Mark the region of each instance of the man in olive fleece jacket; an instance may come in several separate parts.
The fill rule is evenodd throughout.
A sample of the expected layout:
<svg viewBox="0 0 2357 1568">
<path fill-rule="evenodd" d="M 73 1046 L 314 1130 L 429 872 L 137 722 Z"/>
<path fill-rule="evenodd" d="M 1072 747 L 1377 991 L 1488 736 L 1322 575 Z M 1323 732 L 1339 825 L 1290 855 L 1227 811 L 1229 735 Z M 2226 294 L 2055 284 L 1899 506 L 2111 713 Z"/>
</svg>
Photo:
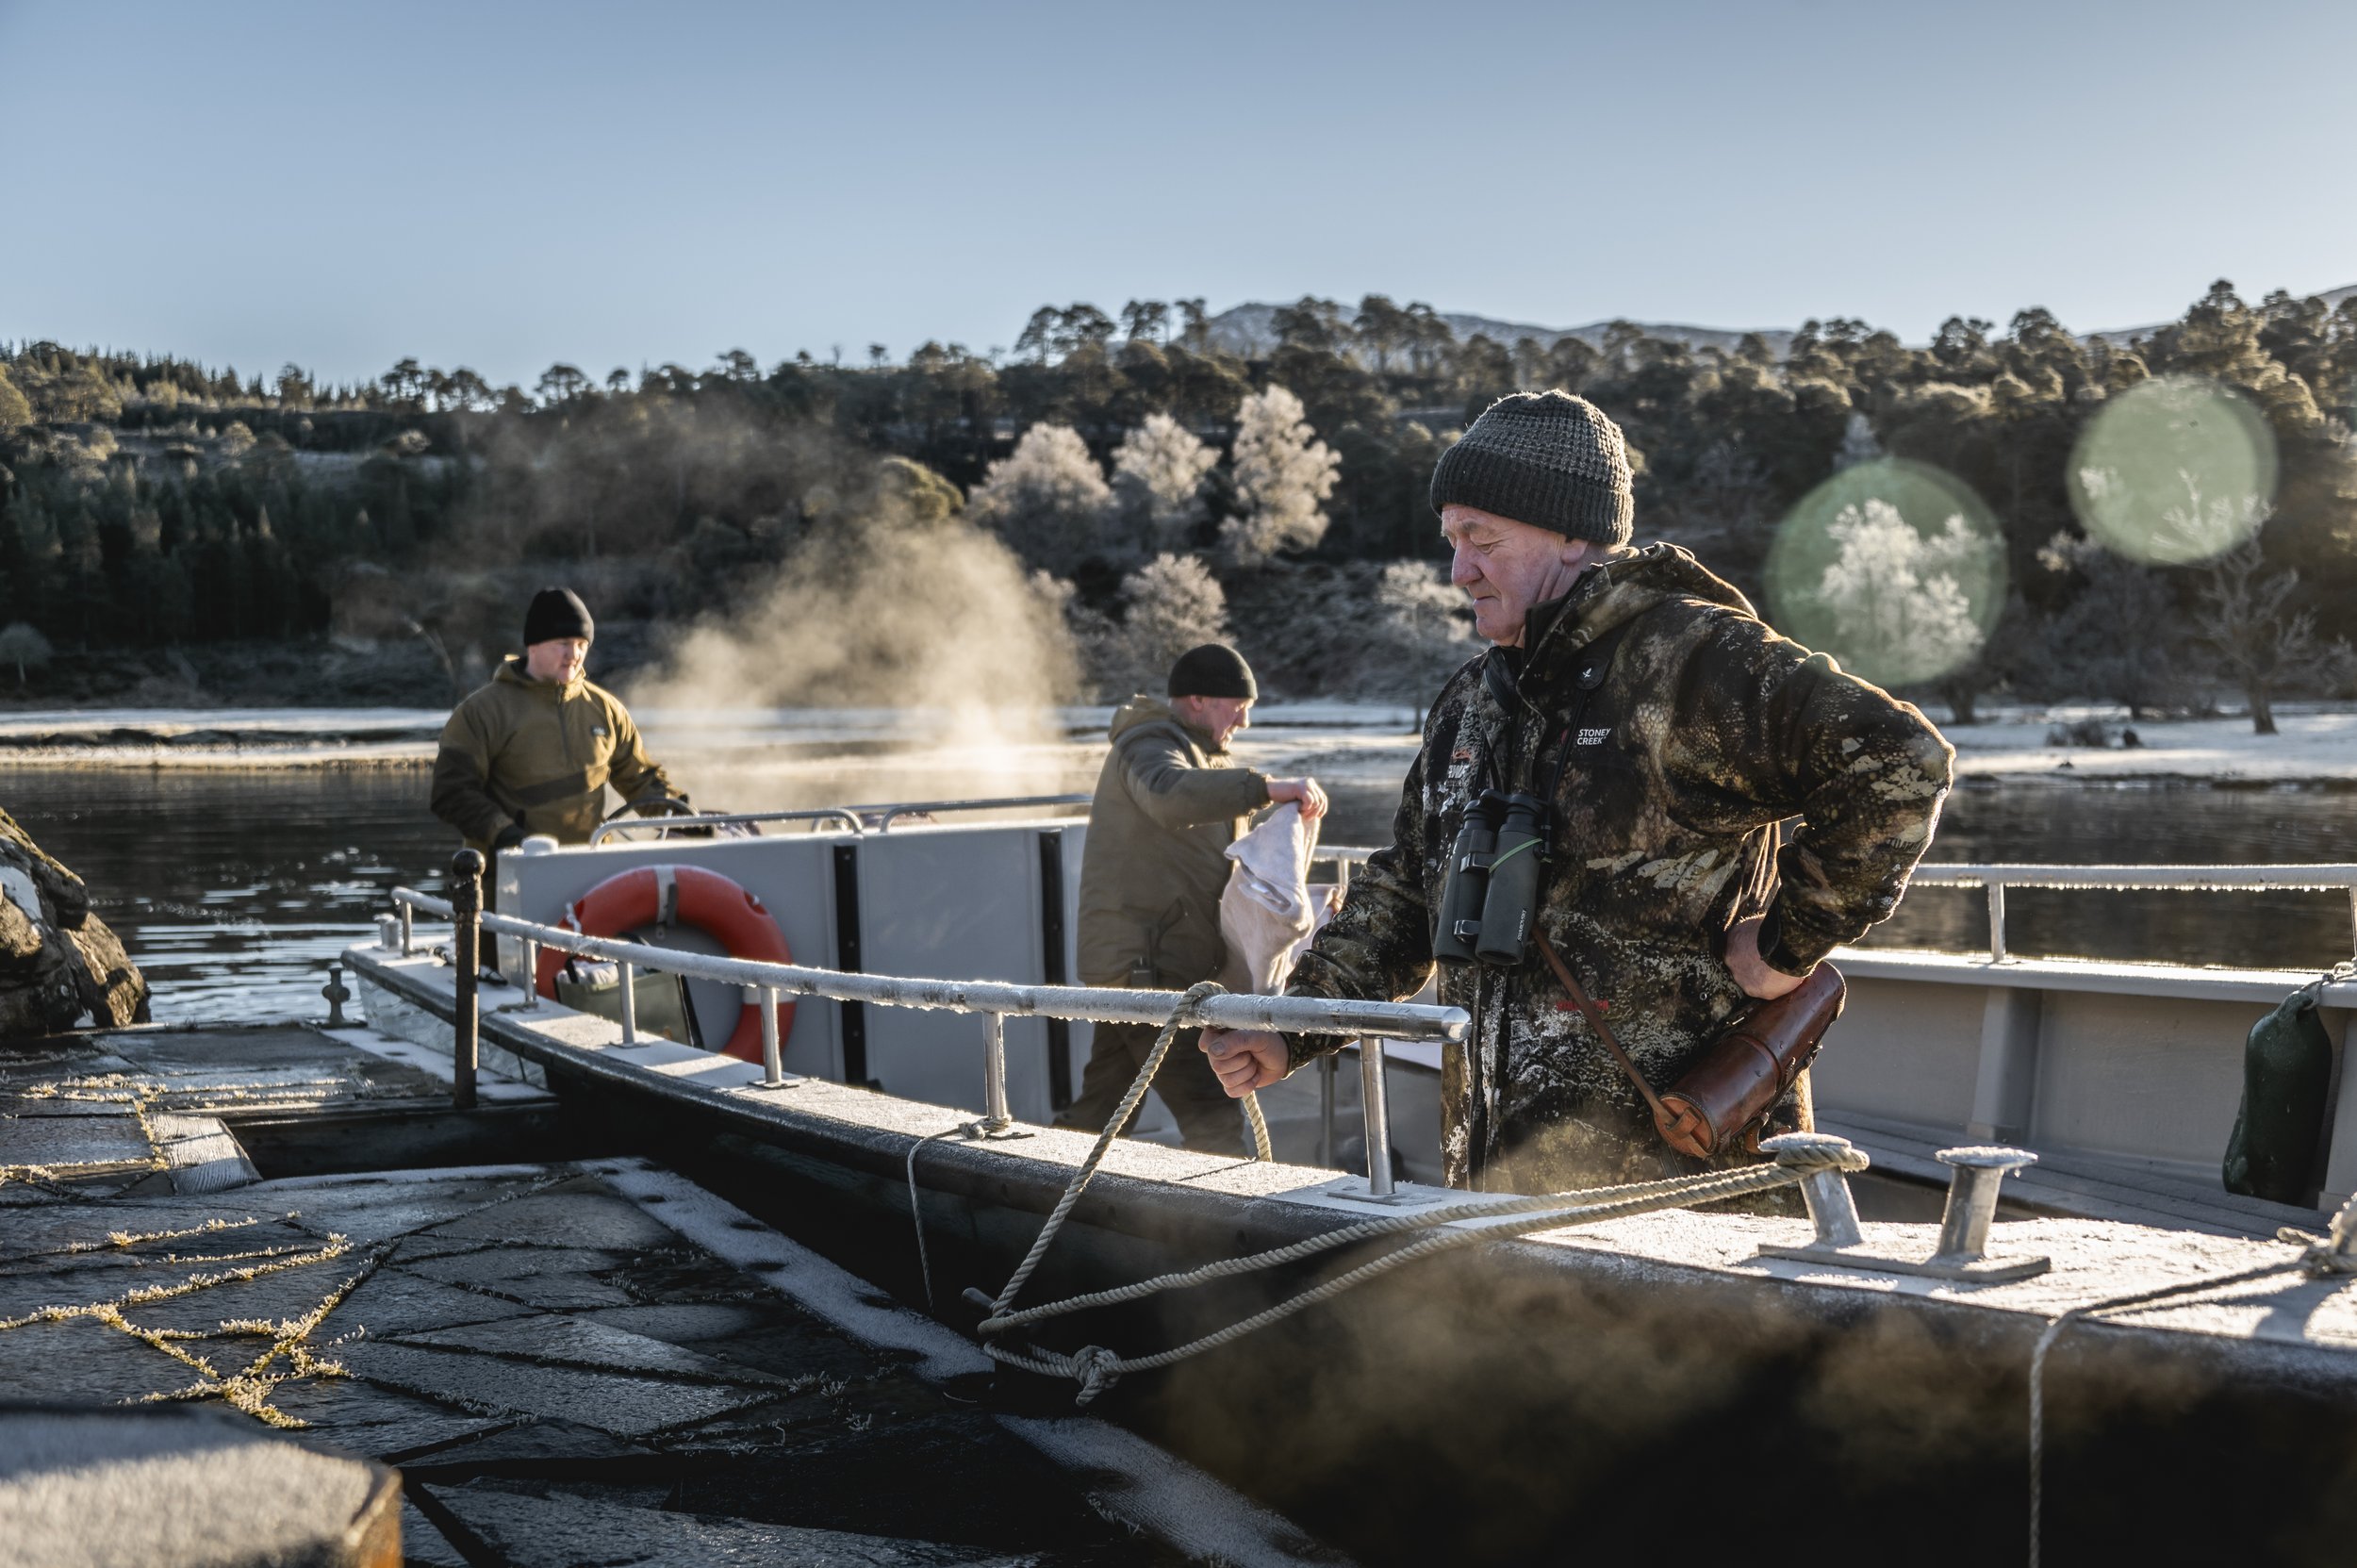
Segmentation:
<svg viewBox="0 0 2357 1568">
<path fill-rule="evenodd" d="M 606 786 L 634 804 L 671 794 L 666 773 L 649 758 L 632 718 L 618 699 L 585 678 L 585 659 L 595 628 L 586 609 L 569 589 L 549 588 L 536 595 L 526 617 L 525 654 L 506 658 L 489 682 L 457 705 L 443 730 L 432 782 L 431 810 L 486 855 L 535 834 L 547 834 L 565 843 L 585 843 L 603 818 Z"/>
<path fill-rule="evenodd" d="M 1393 838 L 1352 882 L 1347 902 L 1294 969 L 1292 994 L 1394 1000 L 1414 995 L 1433 973 L 1434 916 L 1459 826 L 1485 789 L 1527 789 L 1553 801 L 1554 837 L 1536 922 L 1607 1015 L 1619 1038 L 1655 1088 L 1668 1087 L 1742 1009 L 1792 989 L 1825 954 L 1890 914 L 1931 837 L 1952 774 L 1953 751 L 1920 712 L 1769 629 L 1740 593 L 1673 545 L 1628 551 L 1628 473 L 1618 428 L 1590 404 L 1558 392 L 1502 399 L 1442 461 L 1433 499 L 1491 652 L 1452 676 L 1434 704 L 1396 816 Z M 1450 1184 L 1537 1193 L 1654 1179 L 1706 1168 L 1661 1143 L 1641 1098 L 1546 969 L 1535 949 L 1513 968 L 1442 964 L 1438 999 L 1475 1015 L 1474 1044 L 1443 1059 L 1443 1156 Z M 1333 1044 L 1319 1037 L 1207 1031 L 1203 1046 L 1231 1095 L 1272 1082 Z M 1808 1125 L 1805 1079 L 1771 1112 L 1770 1133 Z M 1487 662 L 1505 663 L 1512 680 L 1484 681 Z M 1802 825 L 1779 842 L 1778 823 L 1797 816 Z"/>
<path fill-rule="evenodd" d="M 1319 816 L 1327 802 L 1314 780 L 1275 779 L 1234 766 L 1227 743 L 1246 722 L 1258 690 L 1248 666 L 1231 648 L 1209 643 L 1181 656 L 1169 675 L 1167 702 L 1140 693 L 1116 712 L 1092 808 L 1079 900 L 1078 978 L 1086 985 L 1181 989 L 1220 973 L 1226 956 L 1217 912 L 1231 867 L 1225 853 L 1248 816 L 1275 801 L 1298 801 L 1306 817 Z M 1154 1083 L 1191 1147 L 1235 1153 L 1241 1147 L 1240 1114 L 1186 1039 L 1177 1042 Z M 1099 1131 L 1139 1072 L 1160 1031 L 1152 1026 L 1098 1023 L 1079 1098 L 1058 1117 L 1059 1125 Z"/>
</svg>

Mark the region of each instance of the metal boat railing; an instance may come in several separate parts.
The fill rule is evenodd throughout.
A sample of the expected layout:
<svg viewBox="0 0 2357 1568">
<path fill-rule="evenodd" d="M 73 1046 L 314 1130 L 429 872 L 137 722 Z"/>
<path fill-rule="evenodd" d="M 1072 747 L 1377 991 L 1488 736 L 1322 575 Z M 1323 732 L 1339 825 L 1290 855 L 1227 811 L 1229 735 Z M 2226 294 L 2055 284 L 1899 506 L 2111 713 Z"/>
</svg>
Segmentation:
<svg viewBox="0 0 2357 1568">
<path fill-rule="evenodd" d="M 501 915 L 473 915 L 482 927 L 521 940 L 526 976 L 536 974 L 540 947 L 614 962 L 619 966 L 623 1042 L 635 1043 L 635 970 L 643 968 L 739 986 L 762 1014 L 765 1088 L 797 1081 L 782 1072 L 777 1008 L 783 993 L 882 1005 L 979 1013 L 986 1018 L 985 1129 L 1009 1126 L 1002 1019 L 1009 1015 L 1160 1025 L 1180 1002 L 1180 992 L 934 980 L 852 973 L 691 953 L 576 933 Z M 1358 1039 L 1369 1193 L 1377 1198 L 1393 1196 L 1384 1039 L 1464 1042 L 1470 1020 L 1461 1009 L 1415 1004 L 1224 994 L 1201 1003 L 1200 1015 L 1215 1027 L 1345 1035 Z M 2344 891 L 2351 900 L 2352 946 L 2357 948 L 2357 864 L 2200 866 L 1952 864 L 1920 865 L 1913 885 L 1985 889 L 1989 910 L 1992 963 L 2009 963 L 2004 929 L 2007 888 L 2203 891 Z M 1089 803 L 1090 796 L 1070 795 L 677 817 L 605 825 L 597 837 L 621 826 L 691 826 L 766 821 L 841 819 L 857 834 L 872 820 L 881 834 L 898 817 L 923 813 Z M 381 943 L 405 956 L 414 951 L 413 912 L 455 919 L 453 903 L 402 886 L 392 891 L 399 917 L 387 916 Z M 1320 1060 L 1321 1159 L 1332 1161 L 1336 1060 L 1330 1053 Z M 1375 850 L 1363 846 L 1321 846 L 1313 858 L 1335 866 L 1342 885 Z M 527 1007 L 536 1005 L 536 989 L 527 981 Z"/>
<path fill-rule="evenodd" d="M 2185 865 L 2068 865 L 2027 863 L 1925 863 L 1918 866 L 1908 882 L 1911 886 L 1985 889 L 1989 916 L 1992 962 L 2011 962 L 2005 938 L 2006 891 L 2009 887 L 2082 890 L 2157 890 L 2193 892 L 2341 891 L 2349 898 L 2352 950 L 2357 950 L 2357 864 Z M 1363 864 L 1375 850 L 1365 847 L 1321 846 L 1314 858 L 1336 862 L 1346 885 L 1351 865 Z"/>
<path fill-rule="evenodd" d="M 710 813 L 646 817 L 618 817 L 598 826 L 589 841 L 592 847 L 633 830 L 650 829 L 674 834 L 682 830 L 801 821 L 837 821 L 854 834 L 864 834 L 872 823 L 875 832 L 887 834 L 898 817 L 1014 808 L 1088 806 L 1094 798 L 1086 793 L 942 801 L 902 802 L 743 813 Z"/>
<path fill-rule="evenodd" d="M 380 923 L 380 946 L 406 957 L 415 951 L 415 913 L 453 921 L 453 959 L 463 979 L 470 976 L 475 925 L 519 939 L 526 1010 L 538 1005 L 536 980 L 541 947 L 616 963 L 619 967 L 622 1043 L 636 1044 L 635 970 L 640 968 L 734 985 L 761 1011 L 764 1087 L 777 1090 L 799 1080 L 783 1072 L 778 1009 L 782 993 L 884 1006 L 977 1013 L 985 1016 L 985 1131 L 998 1131 L 1013 1124 L 1007 1098 L 1003 1020 L 1010 1015 L 1161 1025 L 1181 1005 L 1182 992 L 914 978 L 845 972 L 695 953 L 583 933 L 503 915 L 474 912 L 404 886 L 390 894 L 398 911 Z M 1462 1008 L 1227 993 L 1198 1002 L 1196 1015 L 1211 1027 L 1359 1037 L 1371 1197 L 1393 1195 L 1382 1040 L 1463 1041 L 1471 1019 Z M 458 1029 L 461 1081 L 472 1082 L 471 998 L 461 995 Z"/>
<path fill-rule="evenodd" d="M 2243 891 L 2343 891 L 2350 901 L 2352 949 L 2357 950 L 2357 864 L 2202 865 L 1925 864 L 1917 867 L 1909 885 L 1985 889 L 1987 902 L 1991 962 L 2010 962 L 2005 937 L 2006 890 L 2010 887 L 2093 890 Z"/>
</svg>

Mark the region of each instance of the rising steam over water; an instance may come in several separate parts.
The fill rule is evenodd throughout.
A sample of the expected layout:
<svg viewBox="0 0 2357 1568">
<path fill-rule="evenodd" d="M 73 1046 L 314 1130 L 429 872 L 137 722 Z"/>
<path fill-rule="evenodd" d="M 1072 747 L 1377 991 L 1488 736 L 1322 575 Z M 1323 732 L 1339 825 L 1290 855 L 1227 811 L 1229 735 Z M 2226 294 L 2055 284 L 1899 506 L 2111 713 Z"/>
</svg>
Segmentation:
<svg viewBox="0 0 2357 1568">
<path fill-rule="evenodd" d="M 1056 773 L 1027 755 L 1063 737 L 1049 716 L 1078 689 L 1077 665 L 1056 597 L 1037 589 L 1015 556 L 994 536 L 886 495 L 866 506 L 824 520 L 744 606 L 699 620 L 657 670 L 634 684 L 627 695 L 633 707 L 668 711 L 837 706 L 899 710 L 907 717 L 905 742 L 955 752 L 998 794 L 1058 787 Z"/>
</svg>

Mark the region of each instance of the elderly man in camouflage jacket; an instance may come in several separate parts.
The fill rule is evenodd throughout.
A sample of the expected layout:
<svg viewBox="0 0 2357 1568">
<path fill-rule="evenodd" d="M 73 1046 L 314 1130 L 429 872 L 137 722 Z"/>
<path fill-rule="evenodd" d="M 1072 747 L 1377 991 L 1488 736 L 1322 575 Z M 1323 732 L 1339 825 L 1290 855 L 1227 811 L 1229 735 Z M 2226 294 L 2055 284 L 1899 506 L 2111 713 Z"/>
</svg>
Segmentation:
<svg viewBox="0 0 2357 1568">
<path fill-rule="evenodd" d="M 1671 544 L 1631 551 L 1631 474 L 1619 427 L 1586 401 L 1557 391 L 1500 399 L 1438 463 L 1430 495 L 1490 652 L 1454 675 L 1433 705 L 1387 848 L 1376 855 L 1293 975 L 1294 995 L 1396 1000 L 1417 993 L 1434 970 L 1434 923 L 1453 843 L 1467 812 L 1486 790 L 1525 791 L 1552 801 L 1551 856 L 1536 919 L 1656 1088 L 1668 1086 L 1751 1001 L 1789 992 L 1828 953 L 1891 913 L 1931 837 L 1952 774 L 1953 751 L 1920 712 L 1769 629 L 1739 592 Z M 1447 1053 L 1443 1085 L 1443 1151 L 1450 1183 L 1491 1190 L 1552 1191 L 1680 1174 L 1704 1167 L 1662 1145 L 1640 1097 L 1535 953 L 1516 968 L 1443 963 L 1439 999 L 1475 1015 L 1472 1047 Z M 1268 1085 L 1338 1041 L 1206 1030 L 1201 1044 L 1231 1096 Z M 1769 1132 L 1808 1125 L 1805 1079 L 1771 1112 Z"/>
</svg>

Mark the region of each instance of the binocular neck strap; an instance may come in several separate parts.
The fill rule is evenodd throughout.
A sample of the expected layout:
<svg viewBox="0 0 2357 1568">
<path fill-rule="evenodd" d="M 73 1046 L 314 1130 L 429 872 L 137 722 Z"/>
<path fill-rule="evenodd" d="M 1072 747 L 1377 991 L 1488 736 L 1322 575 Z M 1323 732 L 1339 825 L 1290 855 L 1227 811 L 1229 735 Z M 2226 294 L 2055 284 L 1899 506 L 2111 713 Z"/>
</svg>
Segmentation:
<svg viewBox="0 0 2357 1568">
<path fill-rule="evenodd" d="M 1624 1072 L 1635 1085 L 1655 1115 L 1666 1124 L 1676 1120 L 1617 1039 L 1602 1011 L 1591 998 L 1562 960 L 1542 928 L 1533 931 L 1535 942 L 1554 974 Z"/>
</svg>

